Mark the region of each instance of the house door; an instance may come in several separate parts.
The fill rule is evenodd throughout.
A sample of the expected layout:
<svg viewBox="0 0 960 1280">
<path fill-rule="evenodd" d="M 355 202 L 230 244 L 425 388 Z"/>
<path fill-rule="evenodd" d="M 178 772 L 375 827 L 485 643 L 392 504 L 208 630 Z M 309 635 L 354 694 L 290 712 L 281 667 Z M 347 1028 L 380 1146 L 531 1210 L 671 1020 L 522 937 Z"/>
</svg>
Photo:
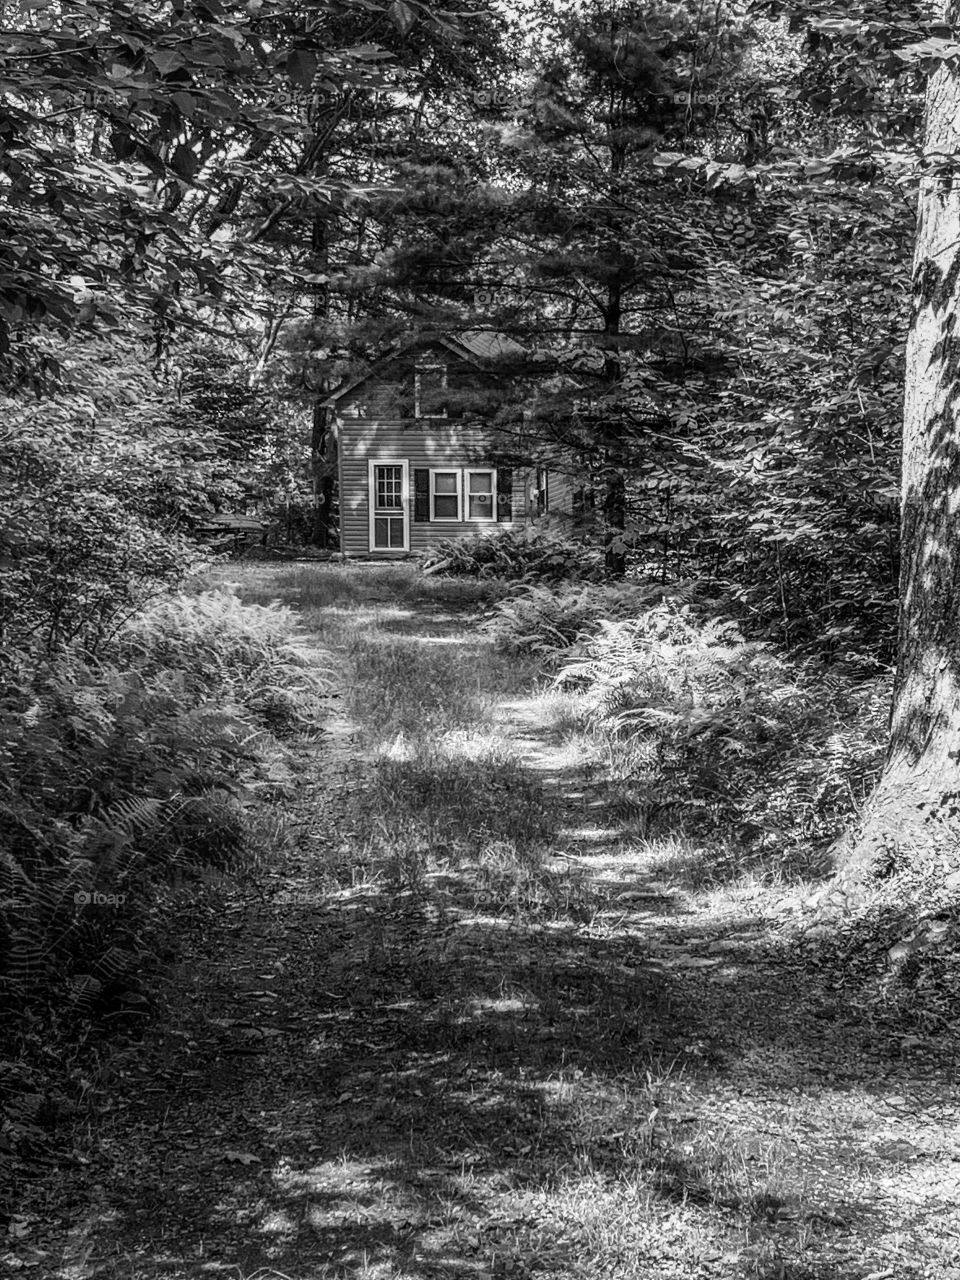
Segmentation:
<svg viewBox="0 0 960 1280">
<path fill-rule="evenodd" d="M 408 509 L 408 465 L 406 461 L 396 462 L 370 462 L 369 469 L 370 551 L 404 551 L 409 549 Z"/>
</svg>

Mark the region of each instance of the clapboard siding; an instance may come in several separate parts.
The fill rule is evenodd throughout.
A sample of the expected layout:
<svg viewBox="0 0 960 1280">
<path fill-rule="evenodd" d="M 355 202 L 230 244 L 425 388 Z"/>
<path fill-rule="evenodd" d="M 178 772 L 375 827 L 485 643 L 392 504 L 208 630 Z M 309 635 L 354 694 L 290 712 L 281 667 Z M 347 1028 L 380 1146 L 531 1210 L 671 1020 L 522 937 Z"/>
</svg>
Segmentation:
<svg viewBox="0 0 960 1280">
<path fill-rule="evenodd" d="M 343 418 L 362 418 L 376 422 L 414 420 L 415 406 L 416 371 L 420 365 L 442 365 L 446 373 L 446 392 L 441 398 L 451 421 L 463 415 L 470 417 L 486 411 L 491 393 L 497 386 L 495 375 L 479 369 L 455 355 L 440 344 L 426 344 L 402 356 L 378 363 L 375 373 L 338 398 L 337 413 Z"/>
<path fill-rule="evenodd" d="M 428 549 L 442 538 L 469 536 L 498 527 L 503 528 L 526 522 L 530 516 L 529 475 L 517 469 L 513 476 L 512 520 L 504 521 L 417 522 L 413 520 L 413 473 L 416 468 L 489 466 L 490 434 L 481 427 L 434 419 L 426 421 L 343 416 L 339 425 L 341 550 L 347 555 L 375 555 L 391 558 Z M 369 542 L 369 462 L 398 462 L 407 460 L 410 480 L 407 507 L 409 523 L 409 552 L 371 550 Z"/>
<path fill-rule="evenodd" d="M 543 513 L 543 492 L 536 493 L 534 468 L 512 468 L 510 518 L 493 521 L 419 521 L 415 519 L 415 473 L 420 469 L 495 467 L 494 429 L 482 422 L 507 389 L 495 359 L 509 343 L 476 333 L 426 338 L 376 363 L 367 374 L 336 391 L 326 405 L 335 411 L 338 443 L 341 550 L 348 556 L 375 556 L 389 559 L 426 550 L 442 539 L 473 536 L 482 532 L 526 524 Z M 408 546 L 401 550 L 370 550 L 370 462 L 403 463 L 407 469 L 406 519 Z M 572 486 L 568 477 L 552 472 L 547 478 L 546 510 L 563 516 L 573 511 Z M 442 364 L 446 370 L 445 385 L 422 378 L 418 394 L 417 367 Z M 425 410 L 435 416 L 416 417 Z"/>
<path fill-rule="evenodd" d="M 558 515 L 571 515 L 573 510 L 573 496 L 574 486 L 569 475 L 556 471 L 549 471 L 547 482 L 547 496 L 548 508 L 551 513 Z"/>
</svg>

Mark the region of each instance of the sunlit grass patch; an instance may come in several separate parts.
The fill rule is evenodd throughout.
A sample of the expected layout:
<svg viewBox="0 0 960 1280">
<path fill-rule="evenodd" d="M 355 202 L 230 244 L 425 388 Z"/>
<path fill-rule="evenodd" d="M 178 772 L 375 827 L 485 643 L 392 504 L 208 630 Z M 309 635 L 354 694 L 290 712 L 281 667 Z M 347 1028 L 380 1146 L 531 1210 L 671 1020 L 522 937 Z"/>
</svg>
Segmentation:
<svg viewBox="0 0 960 1280">
<path fill-rule="evenodd" d="M 682 1065 L 667 1062 L 638 1079 L 621 1081 L 620 1087 L 594 1079 L 560 1080 L 549 1098 L 551 1121 L 569 1137 L 570 1146 L 553 1170 L 545 1170 L 546 1210 L 552 1217 L 577 1214 L 582 1225 L 581 1244 L 598 1262 L 617 1263 L 617 1274 L 642 1275 L 660 1253 L 693 1266 L 704 1253 L 736 1262 L 751 1241 L 761 1241 L 773 1226 L 778 1243 L 794 1254 L 803 1248 L 814 1203 L 806 1170 L 798 1160 L 798 1141 L 793 1131 L 756 1128 L 747 1115 L 732 1114 L 728 1119 L 698 1108 L 698 1088 L 685 1080 Z"/>
<path fill-rule="evenodd" d="M 553 731 L 565 734 L 579 734 L 587 723 L 588 709 L 584 696 L 576 691 L 550 685 L 542 691 L 540 703 L 544 718 L 544 724 Z"/>
<path fill-rule="evenodd" d="M 414 638 L 390 636 L 378 630 L 374 618 L 372 628 L 355 628 L 345 642 L 345 651 L 356 675 L 349 691 L 349 709 L 372 743 L 394 738 L 400 733 L 411 737 L 454 729 L 470 730 L 493 723 L 496 698 L 490 688 L 519 685 L 530 679 L 530 669 L 520 664 L 507 664 L 486 646 L 465 635 L 458 643 L 434 646 L 417 642 Z"/>
<path fill-rule="evenodd" d="M 286 600 L 296 601 L 305 611 L 366 602 L 372 599 L 399 598 L 412 592 L 419 576 L 415 566 L 403 564 L 360 567 L 342 564 L 308 562 L 289 564 L 263 563 L 225 564 L 207 572 L 209 576 L 240 580 L 244 599 L 265 603 L 279 595 Z"/>
<path fill-rule="evenodd" d="M 606 899 L 582 868 L 568 865 L 557 868 L 544 865 L 540 848 L 535 859 L 525 856 L 513 843 L 500 841 L 487 845 L 473 864 L 462 869 L 463 895 L 472 901 L 473 910 L 524 922 L 567 921 L 583 925 L 593 924 L 606 903 Z"/>
<path fill-rule="evenodd" d="M 728 909 L 776 897 L 788 890 L 793 894 L 813 892 L 815 881 L 784 873 L 780 853 L 765 856 L 754 850 L 744 849 L 732 841 L 716 840 L 710 841 L 675 831 L 645 838 L 641 833 L 633 836 L 627 828 L 621 834 L 619 863 L 623 867 L 642 866 L 646 876 L 663 886 L 694 896 L 701 910 L 722 912 Z"/>
<path fill-rule="evenodd" d="M 201 575 L 204 586 L 233 580 L 241 583 L 243 597 L 247 602 L 265 604 L 279 597 L 286 603 L 297 603 L 306 614 L 332 607 L 368 604 L 385 601 L 401 601 L 413 604 L 447 605 L 453 608 L 464 608 L 496 599 L 505 588 L 496 581 L 481 582 L 424 576 L 417 565 L 411 562 L 376 564 L 305 562 L 291 564 L 234 562 L 217 566 Z"/>
<path fill-rule="evenodd" d="M 413 1093 L 410 1154 L 423 1167 L 445 1167 L 418 1254 L 426 1263 L 500 1276 L 536 1274 L 672 1280 L 695 1276 L 806 1280 L 826 1274 L 837 1186 L 818 1187 L 796 1138 L 816 1144 L 827 1122 L 819 1113 L 802 1133 L 786 1109 L 771 1118 L 768 1101 L 755 1104 L 721 1079 L 732 1044 L 764 1085 L 785 1049 L 750 1043 L 736 1016 L 772 934 L 764 928 L 782 895 L 806 884 L 812 856 L 797 840 L 749 831 L 730 807 L 707 813 L 711 793 L 674 785 L 667 798 L 656 735 L 620 735 L 592 720 L 582 689 L 544 687 L 533 660 L 514 661 L 492 649 L 467 612 L 404 590 L 343 596 L 311 607 L 310 620 L 350 669 L 341 701 L 362 752 L 337 814 L 340 898 L 369 922 L 368 949 L 357 967 L 375 974 L 369 993 L 400 1017 L 400 1006 L 414 1008 L 417 1044 L 445 1078 L 442 1094 Z M 800 1051 L 781 1068 L 791 1080 L 808 1069 Z M 477 1207 L 468 1233 L 461 1220 L 465 1201 Z M 780 996 L 776 984 L 757 991 L 757 1001 Z"/>
<path fill-rule="evenodd" d="M 353 635 L 346 650 L 357 676 L 349 692 L 350 710 L 372 741 L 392 739 L 399 733 L 414 736 L 450 728 L 466 728 L 490 722 L 491 701 L 484 687 L 485 664 L 476 652 L 431 649 L 370 633 Z"/>
<path fill-rule="evenodd" d="M 551 838 L 551 825 L 541 789 L 497 738 L 485 742 L 478 735 L 445 736 L 433 741 L 419 736 L 406 742 L 398 736 L 371 763 L 358 820 L 373 835 L 379 832 L 388 841 L 402 824 L 415 821 L 435 861 L 460 861 L 496 842 L 506 842 L 525 852 Z"/>
</svg>

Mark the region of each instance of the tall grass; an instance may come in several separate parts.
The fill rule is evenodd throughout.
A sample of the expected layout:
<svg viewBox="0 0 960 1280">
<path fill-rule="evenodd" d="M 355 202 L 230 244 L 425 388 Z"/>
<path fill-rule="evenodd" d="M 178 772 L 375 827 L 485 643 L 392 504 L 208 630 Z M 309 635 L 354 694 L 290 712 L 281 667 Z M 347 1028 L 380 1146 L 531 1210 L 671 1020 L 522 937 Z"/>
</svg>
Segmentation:
<svg viewBox="0 0 960 1280">
<path fill-rule="evenodd" d="M 367 741 L 390 741 L 398 734 L 427 741 L 436 733 L 454 729 L 478 730 L 490 726 L 497 699 L 503 692 L 523 688 L 532 679 L 533 663 L 506 662 L 467 635 L 445 636 L 447 643 L 432 645 L 414 637 L 397 637 L 373 627 L 351 628 L 343 649 L 357 675 L 348 692 L 349 711 L 364 724 Z"/>
<path fill-rule="evenodd" d="M 412 605 L 441 605 L 452 609 L 471 606 L 496 598 L 503 590 L 503 585 L 495 581 L 450 580 L 425 576 L 412 561 L 385 564 L 363 563 L 309 563 L 286 565 L 244 565 L 240 587 L 244 601 L 256 604 L 268 604 L 279 597 L 288 603 L 298 605 L 305 622 L 313 625 L 322 610 L 387 603 L 395 606 Z M 236 578 L 236 566 L 228 566 L 208 573 L 196 583 L 202 587 L 210 587 Z"/>
<path fill-rule="evenodd" d="M 490 848 L 509 849 L 517 860 L 531 859 L 551 829 L 539 784 L 524 769 L 497 725 L 497 701 L 504 693 L 528 686 L 533 665 L 506 661 L 466 631 L 443 637 L 451 643 L 432 646 L 428 637 L 397 637 L 362 625 L 351 632 L 343 647 L 354 671 L 346 708 L 361 728 L 361 741 L 371 756 L 360 812 L 354 816 L 354 829 L 382 853 L 394 850 L 387 861 L 404 861 L 408 877 L 415 863 L 420 871 L 481 858 Z"/>
</svg>

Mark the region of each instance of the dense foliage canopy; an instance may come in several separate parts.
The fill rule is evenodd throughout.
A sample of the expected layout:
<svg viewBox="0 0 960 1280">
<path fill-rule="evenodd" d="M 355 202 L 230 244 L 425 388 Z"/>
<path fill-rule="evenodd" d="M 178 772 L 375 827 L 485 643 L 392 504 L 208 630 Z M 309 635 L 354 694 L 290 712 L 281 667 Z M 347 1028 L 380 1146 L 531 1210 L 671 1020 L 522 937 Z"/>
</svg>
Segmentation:
<svg viewBox="0 0 960 1280">
<path fill-rule="evenodd" d="M 602 803 L 638 849 L 655 830 L 701 843 L 709 878 L 775 886 L 827 877 L 834 901 L 865 880 L 877 894 L 850 931 L 849 956 L 889 957 L 900 1000 L 912 971 L 955 1002 L 955 975 L 933 982 L 935 949 L 960 933 L 956 740 L 960 730 L 960 493 L 956 419 L 960 116 L 960 12 L 814 0 L 536 0 L 442 3 L 400 0 L 24 0 L 0 7 L 0 1021 L 20 1052 L 42 1007 L 70 1033 L 87 1018 L 137 1013 L 143 966 L 183 883 L 279 850 L 286 838 L 271 808 L 328 784 L 318 765 L 337 672 L 300 629 L 302 615 L 267 596 L 250 605 L 207 571 L 246 528 L 274 555 L 324 555 L 338 533 L 327 394 L 414 338 L 477 329 L 512 338 L 452 412 L 495 424 L 497 465 L 567 471 L 578 487 L 575 514 L 441 543 L 387 587 L 411 607 L 488 605 L 472 636 L 487 657 L 507 654 L 495 697 L 460 640 L 426 652 L 405 629 L 366 637 L 356 615 L 348 647 L 360 680 L 340 705 L 376 728 L 367 764 L 389 802 L 359 814 L 373 790 L 341 788 L 362 860 L 381 845 L 418 902 L 428 861 L 486 856 L 492 885 L 512 860 L 532 884 L 531 848 L 576 862 L 544 824 L 544 779 L 497 739 L 488 759 L 469 736 L 528 679 L 552 702 L 555 730 Z M 26 1169 L 36 1134 L 26 1124 L 0 1134 L 0 1200 Z M 364 595 L 345 569 L 331 565 L 304 583 L 336 611 Z"/>
<path fill-rule="evenodd" d="M 332 501 L 322 393 L 418 332 L 471 327 L 512 334 L 521 351 L 480 409 L 497 423 L 504 458 L 588 470 L 596 500 L 558 559 L 592 575 L 687 583 L 751 636 L 876 671 L 892 660 L 899 557 L 897 459 L 924 74 L 952 54 L 946 32 L 925 11 L 834 12 L 821 6 L 703 7 L 688 0 L 569 5 L 537 0 L 511 10 L 471 3 L 449 10 L 411 0 L 245 0 L 26 0 L 0 24 L 0 558 L 0 643 L 19 707 L 51 663 L 99 660 L 137 611 L 195 567 L 215 518 L 254 516 L 275 539 L 300 544 L 330 532 Z"/>
<path fill-rule="evenodd" d="M 94 1 L 23 5 L 0 32 L 3 96 L 0 111 L 0 370 L 9 395 L 56 402 L 100 344 L 114 339 L 135 380 L 150 368 L 183 456 L 245 460 L 242 491 L 212 491 L 198 474 L 183 484 L 213 510 L 282 516 L 287 539 L 310 538 L 324 435 L 316 396 L 418 328 L 480 326 L 511 332 L 527 351 L 514 402 L 494 404 L 507 453 L 587 461 L 597 489 L 595 530 L 614 573 L 631 566 L 667 578 L 710 577 L 751 626 L 788 643 L 889 660 L 897 573 L 896 466 L 915 151 L 924 68 L 942 52 L 942 32 L 919 11 L 866 17 L 771 7 L 764 14 L 686 4 L 526 5 L 520 12 L 340 0 L 307 10 L 287 0 L 157 6 Z M 215 368 L 225 393 L 218 407 L 187 393 Z M 127 426 L 100 411 L 99 429 L 126 439 Z M 185 509 L 173 521 L 181 531 L 196 517 Z"/>
</svg>

